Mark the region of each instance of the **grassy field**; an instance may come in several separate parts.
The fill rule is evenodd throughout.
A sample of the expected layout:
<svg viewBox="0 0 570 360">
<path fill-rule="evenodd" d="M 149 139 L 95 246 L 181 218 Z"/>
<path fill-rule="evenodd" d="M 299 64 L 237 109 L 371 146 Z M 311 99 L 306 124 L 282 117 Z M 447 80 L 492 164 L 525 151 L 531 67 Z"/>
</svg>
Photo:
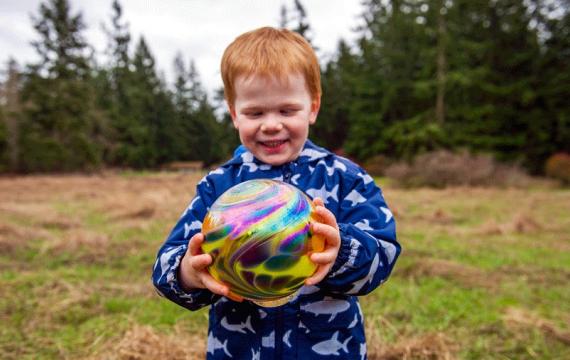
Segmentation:
<svg viewBox="0 0 570 360">
<path fill-rule="evenodd" d="M 193 195 L 195 184 L 203 174 L 122 173 L 92 176 L 55 176 L 0 178 L 0 359 L 199 359 L 204 357 L 208 310 L 189 312 L 156 295 L 149 280 L 157 249 Z M 404 251 L 390 281 L 362 300 L 371 359 L 570 359 L 570 191 L 540 186 L 525 190 L 464 188 L 403 190 L 385 185 L 384 194 L 398 222 L 398 232 Z"/>
</svg>

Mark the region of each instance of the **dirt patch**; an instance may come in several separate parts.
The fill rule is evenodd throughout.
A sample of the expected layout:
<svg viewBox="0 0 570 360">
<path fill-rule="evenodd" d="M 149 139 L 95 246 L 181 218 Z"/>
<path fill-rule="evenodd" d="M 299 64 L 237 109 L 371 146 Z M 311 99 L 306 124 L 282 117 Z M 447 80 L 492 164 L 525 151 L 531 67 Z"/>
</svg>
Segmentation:
<svg viewBox="0 0 570 360">
<path fill-rule="evenodd" d="M 157 359 L 168 360 L 184 360 L 205 359 L 206 347 L 205 340 L 201 337 L 197 335 L 189 335 L 177 330 L 173 335 L 161 334 L 149 326 L 135 325 L 130 329 L 117 341 L 111 341 L 106 344 L 100 353 L 93 355 L 87 358 L 92 360 L 101 359 L 128 360 L 153 360 Z"/>
<path fill-rule="evenodd" d="M 567 345 L 570 345 L 570 332 L 561 330 L 551 322 L 542 318 L 536 314 L 527 310 L 516 308 L 507 308 L 503 316 L 503 320 L 507 327 L 514 331 L 538 329 L 547 337 L 561 342 Z"/>
<path fill-rule="evenodd" d="M 402 276 L 410 278 L 431 277 L 439 277 L 450 280 L 467 287 L 477 287 L 492 288 L 496 286 L 498 282 L 496 275 L 491 275 L 484 271 L 477 268 L 446 260 L 430 258 L 420 258 L 409 266 L 399 270 L 398 273 Z"/>
</svg>

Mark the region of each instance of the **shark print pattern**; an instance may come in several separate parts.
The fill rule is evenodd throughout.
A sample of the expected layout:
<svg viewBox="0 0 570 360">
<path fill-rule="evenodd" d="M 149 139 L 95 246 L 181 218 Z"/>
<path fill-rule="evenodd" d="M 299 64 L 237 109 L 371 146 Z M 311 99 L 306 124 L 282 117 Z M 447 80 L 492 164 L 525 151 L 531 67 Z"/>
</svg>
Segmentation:
<svg viewBox="0 0 570 360">
<path fill-rule="evenodd" d="M 339 331 L 336 331 L 331 339 L 320 342 L 314 345 L 312 348 L 313 351 L 320 355 L 340 355 L 339 350 L 343 350 L 347 355 L 349 352 L 347 345 L 352 338 L 352 336 L 348 337 L 342 344 L 339 340 Z"/>
<path fill-rule="evenodd" d="M 354 206 L 358 204 L 362 203 L 366 201 L 366 198 L 359 193 L 358 191 L 354 190 L 353 190 L 343 199 L 346 200 L 347 200 L 351 202 L 351 206 Z"/>
<path fill-rule="evenodd" d="M 219 350 L 223 350 L 224 354 L 231 358 L 232 356 L 230 352 L 228 350 L 228 341 L 227 339 L 223 342 L 218 339 L 214 337 L 212 332 L 209 332 L 208 336 L 207 347 L 207 353 L 209 354 L 213 354 L 217 351 Z"/>
<path fill-rule="evenodd" d="M 364 331 L 364 319 L 358 298 L 375 290 L 388 278 L 402 250 L 396 239 L 395 219 L 372 177 L 357 165 L 307 141 L 299 157 L 290 163 L 279 166 L 270 166 L 259 161 L 243 145 L 236 151 L 233 158 L 208 174 L 197 185 L 195 195 L 159 250 L 153 268 L 152 279 L 158 293 L 186 309 L 193 311 L 209 306 L 208 344 L 206 354 L 206 360 L 229 359 L 366 359 L 366 341 Z M 312 198 L 319 196 L 338 221 L 341 245 L 333 267 L 323 281 L 313 286 L 303 286 L 287 304 L 275 308 L 261 307 L 250 301 L 237 302 L 202 289 L 186 291 L 182 288 L 178 278 L 180 263 L 186 252 L 189 239 L 201 230 L 203 219 L 212 203 L 226 190 L 238 183 L 259 178 L 280 179 L 296 186 Z"/>
<path fill-rule="evenodd" d="M 184 238 L 188 240 L 188 236 L 192 230 L 196 230 L 200 231 L 202 226 L 202 222 L 198 221 L 194 221 L 190 224 L 185 223 L 184 226 Z"/>
<path fill-rule="evenodd" d="M 314 302 L 306 305 L 301 305 L 301 310 L 317 315 L 331 315 L 327 322 L 330 322 L 340 313 L 344 312 L 350 308 L 350 304 L 348 301 L 340 300 L 335 300 L 331 298 L 327 297 L 321 301 Z"/>
<path fill-rule="evenodd" d="M 229 324 L 227 319 L 226 317 L 222 318 L 221 322 L 221 326 L 227 330 L 233 332 L 235 332 L 246 333 L 246 329 L 250 331 L 254 334 L 256 333 L 254 329 L 252 328 L 251 323 L 251 316 L 249 316 L 246 320 L 245 322 L 238 324 Z"/>
</svg>

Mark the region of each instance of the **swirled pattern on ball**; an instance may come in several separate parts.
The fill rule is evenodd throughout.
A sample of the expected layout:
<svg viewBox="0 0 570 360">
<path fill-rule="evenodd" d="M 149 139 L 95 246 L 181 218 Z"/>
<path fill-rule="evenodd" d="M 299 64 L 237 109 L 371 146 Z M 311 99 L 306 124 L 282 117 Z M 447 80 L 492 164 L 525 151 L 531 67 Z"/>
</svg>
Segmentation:
<svg viewBox="0 0 570 360">
<path fill-rule="evenodd" d="M 264 179 L 246 181 L 231 188 L 215 201 L 204 220 L 202 228 L 205 238 L 202 248 L 205 253 L 211 254 L 214 260 L 208 269 L 214 278 L 229 285 L 232 292 L 263 305 L 289 296 L 302 286 L 305 279 L 314 273 L 316 267 L 307 256 L 314 251 L 323 251 L 323 240 L 311 234 L 310 223 L 314 218 L 314 207 L 309 198 L 294 186 L 278 181 Z"/>
</svg>

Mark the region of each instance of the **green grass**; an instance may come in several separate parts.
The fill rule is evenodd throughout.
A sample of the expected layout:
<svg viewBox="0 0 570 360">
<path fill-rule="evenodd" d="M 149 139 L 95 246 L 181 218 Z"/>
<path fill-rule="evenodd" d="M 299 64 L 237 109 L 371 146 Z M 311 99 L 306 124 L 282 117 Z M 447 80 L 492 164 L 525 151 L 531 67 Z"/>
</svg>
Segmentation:
<svg viewBox="0 0 570 360">
<path fill-rule="evenodd" d="M 395 211 L 399 238 L 404 251 L 390 280 L 371 294 L 362 298 L 371 354 L 381 356 L 384 350 L 396 351 L 413 340 L 442 335 L 449 353 L 460 359 L 570 359 L 570 345 L 565 341 L 570 335 L 570 192 L 556 189 L 508 190 L 491 189 L 409 190 L 385 188 L 383 193 Z M 81 192 L 85 184 L 75 184 L 76 179 L 47 195 L 38 187 L 37 201 L 31 194 L 23 202 L 31 206 L 39 201 L 51 210 L 49 219 L 64 219 L 63 224 L 43 222 L 42 212 L 0 212 L 0 272 L 0 359 L 45 359 L 82 358 L 115 350 L 118 342 L 135 326 L 148 326 L 159 336 L 174 336 L 183 332 L 205 340 L 207 309 L 190 312 L 158 296 L 151 287 L 150 274 L 157 250 L 185 206 L 197 177 L 183 181 L 178 177 L 149 173 L 129 172 L 106 178 L 101 186 L 93 179 L 92 194 Z M 146 191 L 160 191 L 162 186 L 179 195 L 165 198 L 156 204 L 162 211 L 125 219 L 117 214 L 133 212 Z M 11 191 L 0 189 L 0 199 L 10 199 Z M 105 212 L 112 200 L 117 212 Z M 517 230 L 517 225 L 529 223 L 534 226 Z M 124 205 L 117 205 L 116 197 L 124 197 Z"/>
</svg>

